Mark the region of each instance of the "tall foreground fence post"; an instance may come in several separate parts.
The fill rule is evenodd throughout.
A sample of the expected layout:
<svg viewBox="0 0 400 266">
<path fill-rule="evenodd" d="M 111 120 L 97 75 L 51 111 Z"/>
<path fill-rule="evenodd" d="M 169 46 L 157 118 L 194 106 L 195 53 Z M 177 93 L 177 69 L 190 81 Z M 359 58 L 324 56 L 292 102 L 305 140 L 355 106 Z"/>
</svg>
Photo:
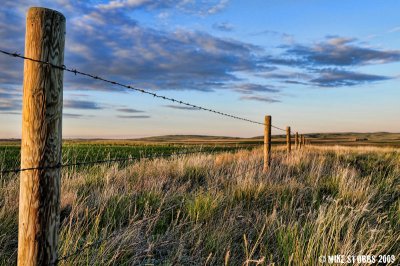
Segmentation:
<svg viewBox="0 0 400 266">
<path fill-rule="evenodd" d="M 264 137 L 264 172 L 265 172 L 269 169 L 271 157 L 271 132 L 272 120 L 271 116 L 265 116 L 265 120 Z"/>
<path fill-rule="evenodd" d="M 291 130 L 290 126 L 287 126 L 286 131 L 286 136 L 287 148 L 287 152 L 290 153 L 291 151 Z"/>
<path fill-rule="evenodd" d="M 55 166 L 61 164 L 62 126 L 63 73 L 61 69 L 54 68 L 49 65 L 25 60 L 24 65 L 23 98 L 21 160 L 21 168 L 42 168 L 21 172 L 20 180 L 19 213 L 18 244 L 18 265 L 55 265 L 57 258 L 57 249 L 59 218 L 60 186 L 60 168 Z M 64 62 L 65 18 L 61 13 L 50 9 L 33 7 L 29 9 L 27 14 L 25 44 L 25 57 L 41 60 L 55 65 L 62 66 Z M 54 167 L 49 169 L 45 167 Z"/>
<path fill-rule="evenodd" d="M 295 134 L 295 148 L 298 149 L 299 149 L 299 135 L 297 131 Z"/>
</svg>

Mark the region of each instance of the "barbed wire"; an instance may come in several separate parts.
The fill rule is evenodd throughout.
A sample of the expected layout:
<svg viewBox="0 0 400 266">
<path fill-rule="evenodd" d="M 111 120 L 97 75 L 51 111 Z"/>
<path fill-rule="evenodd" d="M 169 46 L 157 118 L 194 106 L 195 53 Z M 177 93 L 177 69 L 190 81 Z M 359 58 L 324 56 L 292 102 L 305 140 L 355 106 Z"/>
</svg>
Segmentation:
<svg viewBox="0 0 400 266">
<path fill-rule="evenodd" d="M 84 162 L 67 163 L 67 164 L 58 163 L 58 164 L 52 166 L 40 167 L 19 168 L 13 169 L 8 169 L 0 171 L 0 174 L 18 173 L 20 172 L 36 170 L 40 170 L 53 169 L 70 167 L 77 166 L 92 165 L 109 163 L 114 162 L 119 162 L 132 161 L 144 159 L 152 159 L 169 157 L 182 155 L 197 154 L 201 154 L 205 153 L 208 154 L 212 154 L 236 151 L 242 148 L 236 148 L 234 149 L 230 149 L 218 151 L 199 151 L 179 152 L 164 154 L 154 154 L 146 156 L 117 158 L 105 160 L 99 160 Z"/>
<path fill-rule="evenodd" d="M 110 84 L 119 86 L 127 89 L 136 91 L 153 96 L 154 97 L 173 102 L 179 104 L 187 106 L 192 108 L 210 112 L 235 119 L 244 121 L 249 122 L 254 124 L 265 125 L 264 123 L 259 122 L 245 118 L 218 111 L 193 104 L 179 100 L 169 97 L 161 95 L 142 89 L 137 88 L 130 85 L 123 84 L 119 82 L 111 80 L 95 75 L 88 73 L 83 72 L 76 69 L 66 67 L 65 65 L 59 66 L 52 63 L 36 59 L 31 58 L 24 56 L 19 53 L 15 52 L 10 52 L 0 49 L 0 53 L 13 57 L 15 57 L 30 61 L 47 65 L 51 67 L 79 75 L 89 77 L 93 79 L 102 81 Z M 278 130 L 284 131 L 286 130 L 276 126 L 272 125 L 270 126 Z"/>
</svg>

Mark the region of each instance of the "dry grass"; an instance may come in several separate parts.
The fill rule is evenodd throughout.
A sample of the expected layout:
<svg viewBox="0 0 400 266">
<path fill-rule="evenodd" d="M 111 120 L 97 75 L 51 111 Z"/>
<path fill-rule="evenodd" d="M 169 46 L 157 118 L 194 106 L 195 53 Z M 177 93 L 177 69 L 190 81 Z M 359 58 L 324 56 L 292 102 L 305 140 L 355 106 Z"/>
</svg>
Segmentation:
<svg viewBox="0 0 400 266">
<path fill-rule="evenodd" d="M 261 150 L 243 151 L 232 154 L 186 156 L 177 158 L 141 161 L 123 169 L 115 165 L 64 171 L 62 179 L 61 223 L 59 252 L 61 257 L 71 254 L 74 250 L 91 245 L 78 254 L 60 262 L 61 265 L 143 265 L 147 264 L 164 265 L 317 265 L 320 255 L 364 255 L 394 254 L 400 261 L 400 154 L 398 150 L 387 148 L 375 148 L 311 147 L 300 152 L 295 151 L 288 157 L 281 148 L 274 152 L 271 170 L 265 175 L 259 166 L 262 161 Z M 7 265 L 15 261 L 17 242 L 18 179 L 1 182 L 0 195 L 0 264 Z"/>
</svg>

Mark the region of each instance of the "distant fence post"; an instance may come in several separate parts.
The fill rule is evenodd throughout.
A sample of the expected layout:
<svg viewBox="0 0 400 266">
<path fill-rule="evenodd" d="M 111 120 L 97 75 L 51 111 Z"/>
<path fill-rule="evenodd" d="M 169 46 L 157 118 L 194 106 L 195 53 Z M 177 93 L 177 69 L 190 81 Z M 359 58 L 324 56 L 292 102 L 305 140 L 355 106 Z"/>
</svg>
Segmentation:
<svg viewBox="0 0 400 266">
<path fill-rule="evenodd" d="M 272 120 L 271 116 L 265 116 L 265 120 L 264 137 L 264 172 L 265 172 L 269 169 L 271 157 L 271 130 Z"/>
<path fill-rule="evenodd" d="M 303 145 L 303 135 L 300 135 L 299 142 L 299 149 L 301 149 Z"/>
<path fill-rule="evenodd" d="M 297 131 L 295 134 L 295 148 L 298 149 L 299 149 L 299 135 Z"/>
<path fill-rule="evenodd" d="M 290 153 L 291 151 L 291 130 L 290 126 L 287 126 L 286 131 L 286 136 L 287 148 L 287 152 Z"/>
<path fill-rule="evenodd" d="M 60 167 L 54 167 L 61 163 L 63 79 L 63 71 L 45 64 L 25 60 L 24 65 L 23 98 L 21 157 L 21 168 L 43 168 L 34 170 L 22 171 L 20 179 L 19 214 L 18 241 L 18 265 L 55 265 L 57 258 L 57 250 L 59 219 L 60 185 Z M 64 64 L 65 18 L 60 12 L 44 8 L 32 7 L 27 14 L 25 44 L 25 56 L 60 66 Z M 53 167 L 52 169 L 46 169 L 46 167 Z"/>
<path fill-rule="evenodd" d="M 303 136 L 302 134 L 302 140 L 301 140 L 302 142 L 302 146 L 305 147 L 306 143 L 304 134 Z"/>
</svg>

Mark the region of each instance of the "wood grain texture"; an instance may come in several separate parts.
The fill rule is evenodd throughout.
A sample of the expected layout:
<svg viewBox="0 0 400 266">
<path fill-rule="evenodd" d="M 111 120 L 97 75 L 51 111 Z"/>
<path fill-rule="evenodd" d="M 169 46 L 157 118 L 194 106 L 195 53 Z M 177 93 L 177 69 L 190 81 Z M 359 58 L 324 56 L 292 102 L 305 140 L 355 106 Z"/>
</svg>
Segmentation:
<svg viewBox="0 0 400 266">
<path fill-rule="evenodd" d="M 264 137 L 264 172 L 268 171 L 269 167 L 270 167 L 271 157 L 271 130 L 272 120 L 271 116 L 265 116 L 265 120 Z"/>
<path fill-rule="evenodd" d="M 299 149 L 299 135 L 297 131 L 295 134 L 295 148 L 298 149 Z"/>
<path fill-rule="evenodd" d="M 25 60 L 24 67 L 22 125 L 21 160 L 21 168 L 55 166 L 61 162 L 62 124 L 63 70 L 52 68 L 47 65 Z M 20 185 L 19 210 L 18 255 L 18 265 L 54 265 L 57 258 L 57 249 L 59 218 L 60 176 L 60 168 L 52 169 L 27 171 L 21 172 Z M 25 50 L 25 55 L 30 58 L 37 59 L 61 66 L 64 62 L 65 18 L 61 13 L 49 9 L 33 7 L 27 12 Z"/>
<path fill-rule="evenodd" d="M 290 153 L 291 151 L 291 130 L 290 126 L 287 126 L 286 131 L 286 136 L 287 148 L 287 152 Z"/>
</svg>

